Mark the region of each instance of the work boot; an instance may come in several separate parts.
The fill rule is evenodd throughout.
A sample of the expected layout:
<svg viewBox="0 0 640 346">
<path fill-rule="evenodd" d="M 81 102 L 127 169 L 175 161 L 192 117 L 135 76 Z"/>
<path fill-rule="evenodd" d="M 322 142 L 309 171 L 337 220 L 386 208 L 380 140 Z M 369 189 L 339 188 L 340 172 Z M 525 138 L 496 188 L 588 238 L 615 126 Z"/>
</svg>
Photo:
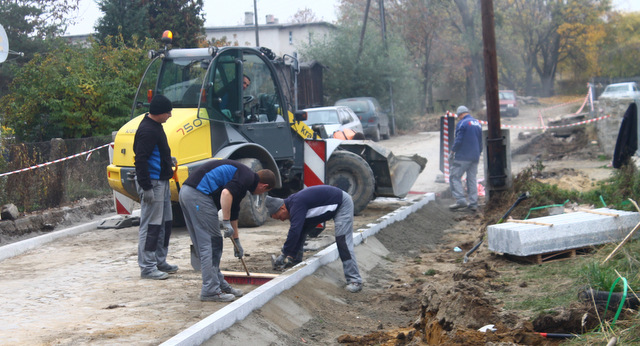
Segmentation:
<svg viewBox="0 0 640 346">
<path fill-rule="evenodd" d="M 473 205 L 469 205 L 467 208 L 468 211 L 473 212 L 474 212 L 474 213 L 478 211 L 478 206 Z"/>
<path fill-rule="evenodd" d="M 141 278 L 143 279 L 158 280 L 162 280 L 167 279 L 169 275 L 165 272 L 156 269 L 156 270 L 146 274 L 145 273 L 141 273 Z"/>
<path fill-rule="evenodd" d="M 230 286 L 226 289 L 222 289 L 222 292 L 227 294 L 231 294 L 235 296 L 235 297 L 239 297 L 243 296 L 243 291 L 239 289 L 236 289 Z"/>
<path fill-rule="evenodd" d="M 202 301 L 221 302 L 229 302 L 233 301 L 236 297 L 232 294 L 229 294 L 220 292 L 220 293 L 208 296 L 200 296 L 200 300 Z"/>
<path fill-rule="evenodd" d="M 465 208 L 467 207 L 467 205 L 463 203 L 457 203 L 449 205 L 449 207 L 451 210 L 455 210 Z"/>
<path fill-rule="evenodd" d="M 362 283 L 355 282 L 351 282 L 344 288 L 348 291 L 352 293 L 356 293 L 362 290 Z"/>
<path fill-rule="evenodd" d="M 179 269 L 177 265 L 171 265 L 165 262 L 163 265 L 158 265 L 157 267 L 160 271 L 171 274 L 176 273 L 178 270 Z"/>
</svg>

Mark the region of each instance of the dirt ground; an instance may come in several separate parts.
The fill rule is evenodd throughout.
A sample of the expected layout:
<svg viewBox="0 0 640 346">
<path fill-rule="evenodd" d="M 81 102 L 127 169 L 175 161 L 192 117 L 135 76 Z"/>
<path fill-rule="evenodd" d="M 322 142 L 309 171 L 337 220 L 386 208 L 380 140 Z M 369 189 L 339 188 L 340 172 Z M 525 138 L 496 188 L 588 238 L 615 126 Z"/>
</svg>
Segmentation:
<svg viewBox="0 0 640 346">
<path fill-rule="evenodd" d="M 287 334 L 277 339 L 250 340 L 257 344 L 290 345 L 295 344 L 412 345 L 429 344 L 483 345 L 487 344 L 552 345 L 553 341 L 542 338 L 533 332 L 541 327 L 530 321 L 530 317 L 503 310 L 500 303 L 487 292 L 506 288 L 497 286 L 495 279 L 512 269 L 512 263 L 491 254 L 484 246 L 474 253 L 469 263 L 462 263 L 462 257 L 477 241 L 485 224 L 507 209 L 508 205 L 476 214 L 450 211 L 446 206 L 453 202 L 447 196 L 447 184 L 435 182 L 438 160 L 437 135 L 429 127 L 381 142 L 398 154 L 413 151 L 428 158 L 427 170 L 413 188 L 419 192 L 437 192 L 438 198 L 407 218 L 384 229 L 371 242 L 379 242 L 388 253 L 372 268 L 366 269 L 365 288 L 359 295 L 344 292 L 340 267 L 321 271 L 278 298 L 305 302 L 314 315 L 298 323 L 293 320 L 281 321 L 278 314 L 266 308 L 256 312 L 282 325 L 290 324 Z M 0 262 L 0 284 L 3 289 L 0 293 L 0 341 L 10 345 L 159 344 L 227 305 L 199 301 L 200 274 L 191 269 L 188 234 L 184 228 L 174 229 L 168 261 L 181 267 L 180 271 L 164 281 L 140 280 L 136 254 L 137 226 L 118 230 L 110 229 L 84 233 Z M 512 170 L 516 172 L 539 161 L 545 164 L 544 182 L 588 190 L 595 181 L 606 178 L 612 171 L 598 157 L 601 153 L 592 145 L 589 131 L 580 131 L 562 140 L 541 132 L 520 139 L 516 129 L 511 135 L 513 155 Z M 275 273 L 270 267 L 270 255 L 278 252 L 285 239 L 287 225 L 270 219 L 263 227 L 243 230 L 241 238 L 247 254 L 245 258 L 249 271 L 256 273 Z M 402 200 L 373 201 L 355 220 L 355 229 L 363 227 L 406 203 Z M 551 317 L 537 321 L 548 332 L 567 326 L 581 313 L 562 314 L 566 321 Z M 328 223 L 326 231 L 306 244 L 310 254 L 333 241 L 332 224 Z M 222 269 L 243 272 L 242 264 L 233 257 L 230 244 L 225 244 Z M 530 126 L 536 122 L 535 112 L 523 110 L 519 118 L 509 119 L 509 123 Z M 491 333 L 480 333 L 476 329 L 494 323 L 498 331 Z M 238 285 L 246 291 L 256 288 L 249 285 Z M 236 344 L 246 344 L 248 340 L 239 339 Z M 319 280 L 328 275 L 330 280 Z"/>
</svg>

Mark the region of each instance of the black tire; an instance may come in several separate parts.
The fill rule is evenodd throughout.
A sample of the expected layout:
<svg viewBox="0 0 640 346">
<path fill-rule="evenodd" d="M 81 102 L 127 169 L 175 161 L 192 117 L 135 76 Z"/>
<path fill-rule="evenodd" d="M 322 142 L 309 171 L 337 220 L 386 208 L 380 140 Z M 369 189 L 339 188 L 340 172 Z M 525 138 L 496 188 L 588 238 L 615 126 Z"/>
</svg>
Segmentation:
<svg viewBox="0 0 640 346">
<path fill-rule="evenodd" d="M 375 130 L 371 137 L 371 139 L 375 142 L 381 141 L 380 140 L 380 131 L 379 127 L 376 126 Z"/>
<path fill-rule="evenodd" d="M 261 195 L 254 195 L 249 192 L 246 195 L 242 200 L 240 204 L 240 209 L 238 223 L 239 227 L 258 227 L 265 223 L 268 216 L 267 214 L 266 201 L 266 193 Z M 255 172 L 263 168 L 259 160 L 252 158 L 245 158 L 237 160 L 253 170 Z"/>
<path fill-rule="evenodd" d="M 375 180 L 373 172 L 365 160 L 361 157 L 351 152 L 342 150 L 339 150 L 333 153 L 327 165 L 327 180 L 325 184 L 335 186 L 350 194 L 353 200 L 354 206 L 354 214 L 358 214 L 365 209 L 368 204 L 373 198 L 375 190 Z"/>
</svg>

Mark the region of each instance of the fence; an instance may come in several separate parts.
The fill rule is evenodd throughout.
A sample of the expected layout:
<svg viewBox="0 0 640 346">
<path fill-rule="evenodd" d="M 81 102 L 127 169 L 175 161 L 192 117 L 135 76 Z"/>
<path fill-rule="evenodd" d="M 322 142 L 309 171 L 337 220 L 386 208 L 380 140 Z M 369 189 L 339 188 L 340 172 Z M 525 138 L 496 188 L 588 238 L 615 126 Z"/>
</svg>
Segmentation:
<svg viewBox="0 0 640 346">
<path fill-rule="evenodd" d="M 111 193 L 106 177 L 106 167 L 109 163 L 108 147 L 104 147 L 76 157 L 68 158 L 75 154 L 91 150 L 111 142 L 111 136 L 96 137 L 77 139 L 53 139 L 47 142 L 29 143 L 13 143 L 5 138 L 0 159 L 0 172 L 17 172 L 0 178 L 0 205 L 13 203 L 22 211 L 27 212 L 57 207 L 85 198 L 91 198 L 107 195 Z M 39 165 L 36 169 L 25 169 L 25 168 Z M 57 161 L 46 165 L 42 165 L 53 161 Z"/>
</svg>

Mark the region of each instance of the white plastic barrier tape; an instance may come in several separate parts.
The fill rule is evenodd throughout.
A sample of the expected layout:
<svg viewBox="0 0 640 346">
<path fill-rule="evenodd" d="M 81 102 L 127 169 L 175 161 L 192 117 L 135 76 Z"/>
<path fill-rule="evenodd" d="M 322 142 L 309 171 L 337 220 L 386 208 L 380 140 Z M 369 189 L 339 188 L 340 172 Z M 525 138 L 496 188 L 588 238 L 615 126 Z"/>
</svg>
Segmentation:
<svg viewBox="0 0 640 346">
<path fill-rule="evenodd" d="M 113 143 L 109 143 L 93 149 L 92 149 L 63 158 L 59 159 L 49 162 L 32 166 L 27 168 L 25 168 L 10 172 L 0 174 L 0 177 L 6 176 L 35 169 L 45 167 L 52 164 L 57 163 L 77 157 L 88 154 L 87 160 L 89 159 L 91 152 L 107 147 Z"/>
<path fill-rule="evenodd" d="M 611 117 L 611 115 L 606 115 L 600 117 L 586 120 L 571 124 L 560 125 L 552 126 L 545 126 L 533 127 L 525 126 L 507 125 L 501 124 L 501 128 L 508 128 L 531 129 L 545 129 L 562 128 L 581 125 L 601 120 L 606 119 Z M 484 125 L 487 125 L 489 122 L 481 120 L 479 122 Z"/>
</svg>

